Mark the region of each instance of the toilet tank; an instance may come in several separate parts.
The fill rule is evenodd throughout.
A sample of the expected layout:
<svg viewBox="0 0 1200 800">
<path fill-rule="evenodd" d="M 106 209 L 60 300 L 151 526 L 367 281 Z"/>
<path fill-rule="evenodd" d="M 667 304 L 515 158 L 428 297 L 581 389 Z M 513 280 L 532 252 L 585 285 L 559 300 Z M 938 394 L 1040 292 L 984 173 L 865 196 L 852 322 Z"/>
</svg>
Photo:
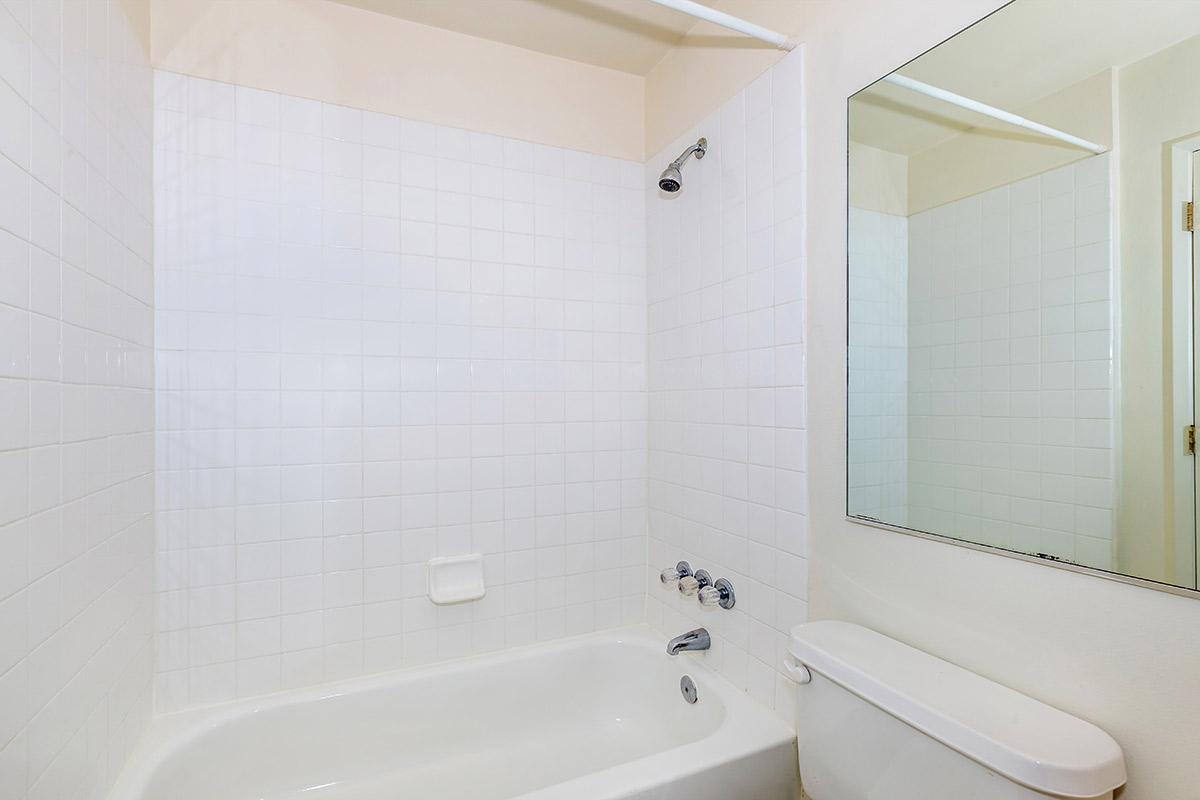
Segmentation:
<svg viewBox="0 0 1200 800">
<path fill-rule="evenodd" d="M 1120 746 L 1100 728 L 950 663 L 860 626 L 834 620 L 801 624 L 792 631 L 787 669 L 798 680 L 796 718 L 799 764 L 804 792 L 813 800 L 1030 800 L 1046 798 L 1107 798 L 1127 780 Z"/>
</svg>

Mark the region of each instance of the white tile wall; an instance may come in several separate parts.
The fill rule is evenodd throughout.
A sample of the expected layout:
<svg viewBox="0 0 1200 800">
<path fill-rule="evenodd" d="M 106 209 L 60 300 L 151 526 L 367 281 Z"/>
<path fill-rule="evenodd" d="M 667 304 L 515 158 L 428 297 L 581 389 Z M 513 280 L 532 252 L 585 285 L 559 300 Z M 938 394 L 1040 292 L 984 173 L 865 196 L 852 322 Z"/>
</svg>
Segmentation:
<svg viewBox="0 0 1200 800">
<path fill-rule="evenodd" d="M 848 360 L 849 364 L 848 409 L 848 507 L 851 513 L 901 525 L 907 524 L 908 364 L 908 217 L 852 208 L 849 212 Z"/>
<path fill-rule="evenodd" d="M 151 74 L 146 57 L 117 0 L 11 0 L 0 5 L 0 409 L 5 417 L 0 429 L 0 797 L 10 798 L 102 798 L 149 715 L 152 682 L 153 402 Z"/>
<path fill-rule="evenodd" d="M 804 327 L 802 54 L 797 49 L 646 165 L 649 276 L 650 478 L 649 619 L 667 636 L 702 624 L 714 634 L 714 647 L 701 656 L 747 692 L 786 716 L 792 713 L 792 685 L 780 671 L 789 629 L 807 618 L 807 513 Z M 682 558 L 734 583 L 738 602 L 733 610 L 708 610 L 659 586 L 658 571 Z M 684 166 L 682 192 L 668 196 L 656 192 L 657 175 L 664 165 L 700 134 L 710 139 L 707 157 Z"/>
<path fill-rule="evenodd" d="M 644 617 L 646 444 L 644 191 L 642 165 L 159 72 L 156 77 L 159 708 L 168 709 L 451 657 L 637 621 Z M 479 603 L 437 608 L 425 598 L 425 564 L 429 557 L 484 552 L 489 592 Z"/>
<path fill-rule="evenodd" d="M 1112 383 L 1110 157 L 1099 156 L 910 217 L 909 231 L 909 386 L 910 522 L 916 528 L 953 532 L 966 538 L 1104 568 L 1112 564 Z"/>
</svg>

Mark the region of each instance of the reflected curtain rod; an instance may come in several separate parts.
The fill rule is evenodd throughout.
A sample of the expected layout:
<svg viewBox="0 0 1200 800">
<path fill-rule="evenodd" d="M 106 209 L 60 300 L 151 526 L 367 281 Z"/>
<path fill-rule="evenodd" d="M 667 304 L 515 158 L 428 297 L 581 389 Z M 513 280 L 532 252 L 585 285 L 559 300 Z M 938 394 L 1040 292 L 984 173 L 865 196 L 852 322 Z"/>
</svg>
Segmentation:
<svg viewBox="0 0 1200 800">
<path fill-rule="evenodd" d="M 741 33 L 768 43 L 781 50 L 792 51 L 798 43 L 787 36 L 731 15 L 690 0 L 649 0 L 657 4 Z"/>
<path fill-rule="evenodd" d="M 1015 114 L 896 73 L 884 77 L 882 81 L 994 118 L 1099 154 L 1106 152 L 1109 148 Z"/>
</svg>

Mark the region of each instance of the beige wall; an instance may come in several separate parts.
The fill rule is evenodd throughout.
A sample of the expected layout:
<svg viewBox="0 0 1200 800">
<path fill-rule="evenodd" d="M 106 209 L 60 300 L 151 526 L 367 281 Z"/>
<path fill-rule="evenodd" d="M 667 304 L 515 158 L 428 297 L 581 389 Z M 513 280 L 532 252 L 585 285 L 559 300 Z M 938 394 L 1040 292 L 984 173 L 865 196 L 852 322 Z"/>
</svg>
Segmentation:
<svg viewBox="0 0 1200 800">
<path fill-rule="evenodd" d="M 908 157 L 855 142 L 849 142 L 849 189 L 850 205 L 855 208 L 907 217 L 910 213 L 908 205 Z"/>
<path fill-rule="evenodd" d="M 151 47 L 151 33 L 150 0 L 119 0 L 120 5 L 128 20 L 135 37 L 141 44 L 146 54 L 149 54 Z"/>
<path fill-rule="evenodd" d="M 1122 468 L 1118 514 L 1118 560 L 1124 570 L 1162 579 L 1175 579 L 1174 463 L 1182 432 L 1175 421 L 1172 361 L 1174 350 L 1171 307 L 1174 294 L 1190 292 L 1190 287 L 1172 285 L 1170 239 L 1179 221 L 1171 202 L 1168 182 L 1170 142 L 1200 134 L 1200 39 L 1191 39 L 1125 68 L 1120 73 L 1121 272 L 1119 288 L 1121 323 L 1121 436 Z M 1189 486 L 1183 502 L 1191 500 Z"/>
<path fill-rule="evenodd" d="M 1111 732 L 1125 748 L 1131 781 L 1121 800 L 1171 800 L 1198 795 L 1200 764 L 1195 752 L 1200 730 L 1200 601 L 851 523 L 844 519 L 845 219 L 845 97 L 999 5 L 999 0 L 879 0 L 870 4 L 833 0 L 820 6 L 808 5 L 804 30 L 808 105 L 808 196 L 822 201 L 808 203 L 808 323 L 810 471 L 812 544 L 810 600 L 813 617 L 847 619 L 873 627 L 1094 722 Z"/>
<path fill-rule="evenodd" d="M 152 61 L 156 68 L 444 124 L 638 161 L 643 159 L 644 80 L 638 76 L 584 64 L 321 0 L 149 0 L 152 5 Z"/>
<path fill-rule="evenodd" d="M 702 119 L 784 56 L 784 52 L 764 43 L 760 43 L 708 23 L 702 22 L 693 27 L 680 46 L 672 49 L 646 76 L 645 149 L 646 154 L 657 153 L 677 136 Z M 787 34 L 792 34 L 800 29 L 809 9 L 822 5 L 814 0 L 722 0 L 720 10 Z M 844 0 L 847 6 L 865 11 L 870 8 L 870 0 Z"/>
<path fill-rule="evenodd" d="M 910 213 L 916 213 L 1056 168 L 1090 156 L 1090 152 L 1045 137 L 997 123 L 959 135 L 910 157 L 908 196 Z M 1029 118 L 1111 148 L 1114 137 L 1114 105 L 1112 71 L 1107 70 L 1014 111 Z"/>
</svg>

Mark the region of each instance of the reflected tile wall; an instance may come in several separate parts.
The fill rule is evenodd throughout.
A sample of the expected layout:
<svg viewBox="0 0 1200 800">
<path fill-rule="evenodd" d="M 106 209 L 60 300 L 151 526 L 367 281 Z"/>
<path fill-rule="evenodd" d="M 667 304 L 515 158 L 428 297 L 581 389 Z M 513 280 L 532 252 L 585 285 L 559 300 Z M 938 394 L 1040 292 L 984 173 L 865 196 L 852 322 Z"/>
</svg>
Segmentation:
<svg viewBox="0 0 1200 800">
<path fill-rule="evenodd" d="M 851 207 L 849 214 L 848 356 L 849 362 L 848 408 L 848 508 L 850 513 L 901 525 L 907 522 L 908 472 L 907 468 L 908 434 L 908 221 L 907 217 Z"/>
<path fill-rule="evenodd" d="M 156 90 L 159 707 L 169 709 L 471 654 L 638 621 L 644 617 L 646 447 L 644 209 L 642 165 L 160 72 Z M 425 598 L 425 564 L 430 557 L 483 552 L 489 591 L 481 602 L 437 608 Z"/>
<path fill-rule="evenodd" d="M 912 216 L 909 222 L 909 446 L 910 462 L 909 511 L 911 526 L 1023 551 L 1046 554 L 1100 568 L 1111 567 L 1113 494 L 1110 156 L 1101 155 Z"/>
<path fill-rule="evenodd" d="M 16 0 L 0 4 L 0 414 L 0 670 L 0 795 L 7 799 L 104 797 L 150 714 L 153 670 L 153 493 L 152 82 L 147 56 L 117 0 Z"/>
</svg>

